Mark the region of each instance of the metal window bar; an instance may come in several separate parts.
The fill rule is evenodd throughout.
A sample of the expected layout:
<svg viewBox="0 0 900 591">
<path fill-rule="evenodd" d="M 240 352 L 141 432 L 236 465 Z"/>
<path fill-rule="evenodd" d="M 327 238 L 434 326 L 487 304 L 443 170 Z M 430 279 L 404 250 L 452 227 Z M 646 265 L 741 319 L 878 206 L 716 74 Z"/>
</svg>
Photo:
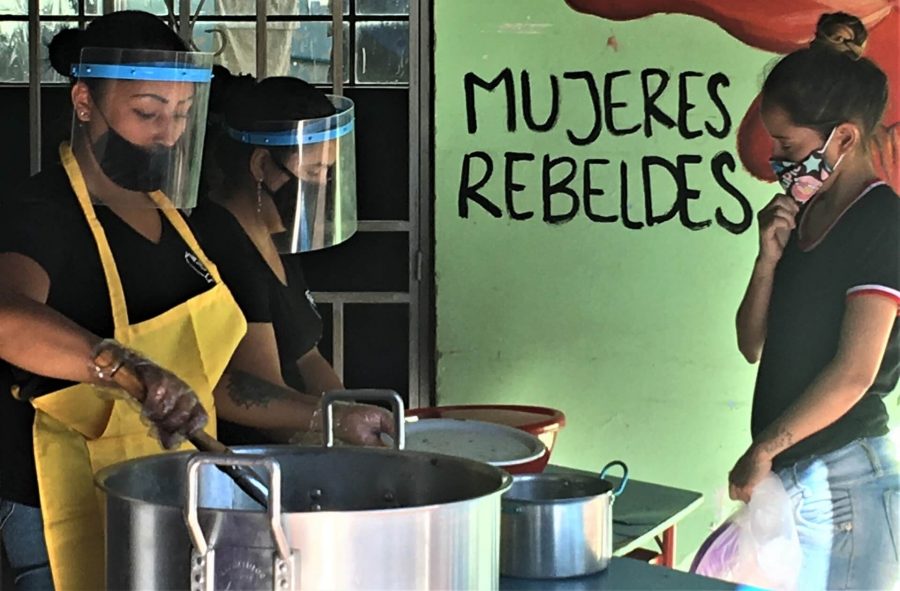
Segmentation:
<svg viewBox="0 0 900 591">
<path fill-rule="evenodd" d="M 329 292 L 311 292 L 316 303 L 329 304 L 402 304 L 409 303 L 410 299 L 410 292 L 357 292 L 353 291 L 341 292 L 327 291 Z"/>
<path fill-rule="evenodd" d="M 401 87 L 409 85 L 402 82 L 358 83 L 356 77 L 356 31 L 358 23 L 399 23 L 408 22 L 408 16 L 396 15 L 381 16 L 377 15 L 356 16 L 351 14 L 349 21 L 348 37 L 347 41 L 349 58 L 345 70 L 348 74 L 348 82 L 343 82 L 358 88 Z M 175 17 L 175 26 L 181 36 L 186 35 L 185 31 L 191 31 L 197 23 L 227 22 L 254 22 L 258 17 L 243 15 L 196 15 L 192 19 L 188 12 L 182 12 L 180 3 L 178 13 Z M 47 15 L 39 18 L 42 23 L 71 23 L 83 28 L 94 16 L 86 14 L 84 0 L 79 0 L 79 12 L 75 15 Z M 290 22 L 294 23 L 317 22 L 330 22 L 330 17 L 315 15 L 294 16 L 290 15 L 267 15 L 265 22 Z M 30 22 L 29 15 L 4 15 L 0 18 L 1 22 Z M 115 0 L 104 0 L 104 12 L 116 9 Z M 26 82 L 0 82 L 1 87 L 12 87 L 25 86 Z M 48 82 L 49 87 L 66 84 L 59 82 Z M 266 43 L 260 43 L 260 47 L 267 47 Z M 179 2 L 189 2 L 189 0 L 179 0 Z M 265 32 L 265 26 L 259 29 Z M 340 34 L 343 36 L 343 27 Z M 260 61 L 262 56 L 257 56 Z M 343 59 L 342 53 L 339 59 Z"/>
<path fill-rule="evenodd" d="M 339 301 L 332 304 L 332 365 L 336 374 L 343 384 L 345 378 L 344 349 L 344 303 Z"/>
<path fill-rule="evenodd" d="M 409 218 L 410 222 L 409 255 L 413 266 L 410 284 L 410 406 L 430 406 L 436 403 L 434 381 L 434 354 L 435 349 L 433 312 L 432 201 L 432 147 L 431 118 L 433 99 L 431 86 L 432 82 L 431 12 L 432 0 L 410 0 L 409 29 L 409 145 Z"/>
<path fill-rule="evenodd" d="M 38 57 L 38 53 L 40 41 L 40 19 L 39 0 L 29 0 L 28 7 L 29 26 L 28 41 L 29 69 L 29 142 L 30 170 L 32 175 L 40 173 L 41 163 L 41 106 L 40 83 L 40 63 Z"/>
<path fill-rule="evenodd" d="M 191 6 L 190 0 L 180 0 L 179 6 L 178 25 L 178 35 L 184 40 L 189 43 L 192 35 L 191 18 Z"/>
<path fill-rule="evenodd" d="M 349 25 L 358 22 L 365 23 L 394 22 L 409 22 L 409 15 L 346 15 L 342 16 Z M 332 17 L 328 15 L 303 15 L 281 14 L 267 14 L 267 22 L 332 22 Z M 237 15 L 216 15 L 196 15 L 196 21 L 193 15 L 188 17 L 189 22 L 226 22 L 230 21 L 247 22 L 252 22 L 256 21 L 256 16 L 251 14 Z M 101 15 L 89 15 L 85 12 L 84 14 L 48 14 L 43 16 L 41 20 L 62 21 L 76 21 L 80 19 L 90 20 Z M 8 22 L 24 22 L 28 20 L 28 14 L 0 14 L 0 21 Z M 180 11 L 176 16 L 176 29 L 180 18 Z M 166 17 L 164 13 L 153 13 L 159 16 Z"/>
<path fill-rule="evenodd" d="M 342 382 L 345 378 L 345 359 L 344 352 L 345 330 L 345 304 L 405 304 L 410 305 L 410 319 L 411 327 L 413 320 L 410 293 L 404 292 L 313 292 L 313 299 L 320 304 L 330 304 L 332 308 L 332 366 Z M 408 353 L 411 365 L 416 352 L 411 345 Z M 410 370 L 410 383 L 411 387 L 415 378 L 414 374 Z M 410 402 L 412 406 L 415 400 L 411 389 L 410 394 Z"/>
<path fill-rule="evenodd" d="M 332 22 L 331 16 L 319 15 L 283 15 L 267 14 L 267 22 Z M 360 23 L 409 22 L 409 15 L 363 15 L 357 16 L 353 15 L 351 20 L 346 20 L 348 24 Z M 189 16 L 189 22 L 255 22 L 256 18 L 254 15 L 197 15 L 195 19 Z M 90 21 L 100 15 L 89 15 L 85 12 L 71 15 L 53 14 L 44 15 L 41 19 L 42 21 L 67 22 Z M 26 14 L 18 14 L 16 15 L 0 15 L 0 22 L 27 22 L 30 16 Z M 180 22 L 180 16 L 176 15 L 177 21 Z M 348 15 L 344 15 L 344 19 L 348 19 Z"/>
<path fill-rule="evenodd" d="M 267 69 L 267 59 L 268 53 L 266 24 L 267 18 L 267 0 L 256 0 L 256 69 L 257 79 L 261 80 L 266 77 Z"/>
<path fill-rule="evenodd" d="M 343 94 L 344 69 L 343 48 L 343 4 L 342 0 L 332 0 L 331 4 L 332 8 L 332 24 L 331 28 L 332 40 L 332 50 L 331 54 L 332 64 L 332 93 L 339 96 Z M 351 44 L 354 35 L 355 24 L 350 24 L 351 32 L 350 38 Z M 350 14 L 353 15 L 355 11 L 351 1 Z M 353 81 L 355 78 L 353 69 L 349 80 Z M 351 65 L 353 62 L 351 47 Z"/>
<path fill-rule="evenodd" d="M 85 0 L 79 0 L 78 5 L 78 18 L 79 28 L 84 29 L 86 25 L 87 21 L 86 15 Z"/>
<path fill-rule="evenodd" d="M 412 227 L 409 221 L 403 220 L 358 220 L 358 231 L 363 232 L 410 232 Z"/>
</svg>

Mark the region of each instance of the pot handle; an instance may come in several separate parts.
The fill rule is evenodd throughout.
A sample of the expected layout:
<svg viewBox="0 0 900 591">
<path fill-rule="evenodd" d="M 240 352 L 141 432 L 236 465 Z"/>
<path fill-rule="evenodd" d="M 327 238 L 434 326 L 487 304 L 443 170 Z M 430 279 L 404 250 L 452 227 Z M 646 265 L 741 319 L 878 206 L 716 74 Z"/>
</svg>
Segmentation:
<svg viewBox="0 0 900 591">
<path fill-rule="evenodd" d="M 599 476 L 602 480 L 605 478 L 609 470 L 614 467 L 620 467 L 623 471 L 623 476 L 622 476 L 618 487 L 612 492 L 613 496 L 618 497 L 624 490 L 628 482 L 629 477 L 628 472 L 628 468 L 624 462 L 616 460 L 609 463 L 601 469 Z"/>
<path fill-rule="evenodd" d="M 273 458 L 247 454 L 214 455 L 210 454 L 197 454 L 190 459 L 187 466 L 187 493 L 184 514 L 189 533 L 196 552 L 202 556 L 209 553 L 210 547 L 201 528 L 198 517 L 199 497 L 199 476 L 200 468 L 205 465 L 224 466 L 264 467 L 268 475 L 268 491 L 267 510 L 269 525 L 279 558 L 286 563 L 290 563 L 291 550 L 282 525 L 281 486 L 281 473 L 280 464 Z"/>
<path fill-rule="evenodd" d="M 326 392 L 322 397 L 323 419 L 323 447 L 334 447 L 334 427 L 333 404 L 339 401 L 353 402 L 358 401 L 375 401 L 390 402 L 392 406 L 395 432 L 394 444 L 397 451 L 405 448 L 405 434 L 404 403 L 399 394 L 395 391 L 383 389 L 357 389 L 353 390 L 338 390 Z"/>
</svg>

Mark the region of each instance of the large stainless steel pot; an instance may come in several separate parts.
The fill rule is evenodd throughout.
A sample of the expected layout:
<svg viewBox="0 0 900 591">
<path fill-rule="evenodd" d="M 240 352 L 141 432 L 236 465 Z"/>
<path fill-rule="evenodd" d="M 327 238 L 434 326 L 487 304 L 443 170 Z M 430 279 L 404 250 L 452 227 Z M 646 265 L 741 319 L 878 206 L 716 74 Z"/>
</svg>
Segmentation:
<svg viewBox="0 0 900 591">
<path fill-rule="evenodd" d="M 106 495 L 107 518 L 106 531 L 107 586 L 111 589 L 420 589 L 495 589 L 499 584 L 500 498 L 512 479 L 500 469 L 479 462 L 431 453 L 365 448 L 327 448 L 276 446 L 261 448 L 243 448 L 229 457 L 179 452 L 130 461 L 102 470 L 96 480 Z M 267 514 L 214 465 L 248 465 L 267 475 L 269 494 Z"/>
<path fill-rule="evenodd" d="M 606 465 L 597 476 L 566 475 L 549 473 L 515 476 L 513 485 L 502 499 L 501 551 L 500 566 L 501 574 L 512 577 L 535 578 L 561 578 L 585 575 L 605 570 L 612 555 L 612 510 L 615 498 L 623 491 L 628 479 L 628 470 L 624 463 L 616 460 Z M 617 488 L 605 478 L 607 472 L 616 465 L 625 472 Z"/>
</svg>

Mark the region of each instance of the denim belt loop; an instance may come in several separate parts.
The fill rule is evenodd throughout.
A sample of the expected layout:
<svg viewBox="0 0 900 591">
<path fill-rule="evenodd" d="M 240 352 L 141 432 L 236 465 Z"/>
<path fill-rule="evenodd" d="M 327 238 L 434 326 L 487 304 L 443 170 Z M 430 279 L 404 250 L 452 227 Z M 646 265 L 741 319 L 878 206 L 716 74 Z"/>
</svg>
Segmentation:
<svg viewBox="0 0 900 591">
<path fill-rule="evenodd" d="M 860 445 L 864 451 L 869 461 L 876 476 L 882 476 L 884 472 L 881 460 L 879 456 L 878 451 L 874 448 L 869 439 L 865 438 L 859 440 Z"/>
<path fill-rule="evenodd" d="M 790 476 L 791 480 L 790 487 L 796 487 L 801 493 L 805 498 L 806 494 L 806 488 L 803 484 L 801 478 L 799 473 L 798 475 L 798 468 L 803 462 L 796 462 L 790 466 Z"/>
</svg>

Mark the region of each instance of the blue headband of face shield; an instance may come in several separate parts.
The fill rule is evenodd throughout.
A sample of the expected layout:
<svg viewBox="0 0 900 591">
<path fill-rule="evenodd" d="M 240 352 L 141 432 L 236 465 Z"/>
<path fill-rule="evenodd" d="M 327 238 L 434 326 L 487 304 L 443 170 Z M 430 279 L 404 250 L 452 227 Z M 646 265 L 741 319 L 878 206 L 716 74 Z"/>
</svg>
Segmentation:
<svg viewBox="0 0 900 591">
<path fill-rule="evenodd" d="M 242 143 L 263 146 L 294 146 L 315 144 L 341 137 L 353 131 L 355 121 L 351 120 L 342 126 L 334 128 L 317 130 L 316 127 L 323 127 L 322 125 L 308 124 L 304 125 L 303 130 L 295 129 L 284 131 L 258 132 L 250 131 L 241 131 L 226 127 L 226 133 L 233 139 Z"/>
<path fill-rule="evenodd" d="M 209 83 L 212 77 L 212 71 L 210 67 L 200 67 L 167 63 L 125 64 L 98 64 L 85 63 L 72 66 L 71 73 L 74 78 L 94 78 L 128 80 L 142 80 L 153 81 L 176 82 Z"/>
</svg>

